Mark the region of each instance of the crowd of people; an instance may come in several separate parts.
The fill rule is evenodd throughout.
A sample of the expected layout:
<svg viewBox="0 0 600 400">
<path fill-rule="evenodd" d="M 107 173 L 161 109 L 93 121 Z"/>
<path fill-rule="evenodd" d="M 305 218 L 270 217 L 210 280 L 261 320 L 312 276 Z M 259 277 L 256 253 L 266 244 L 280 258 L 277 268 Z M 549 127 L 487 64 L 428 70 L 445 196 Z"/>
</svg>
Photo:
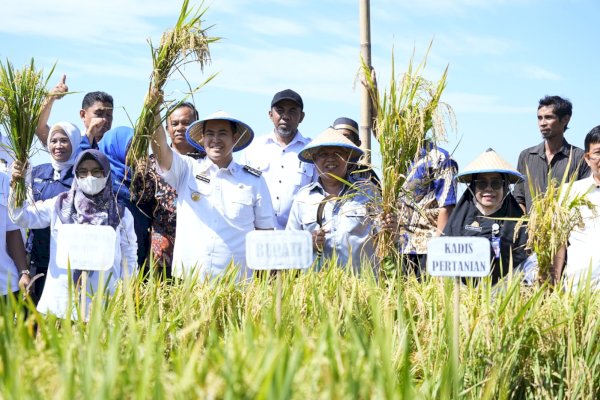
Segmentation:
<svg viewBox="0 0 600 400">
<path fill-rule="evenodd" d="M 274 128 L 265 135 L 256 137 L 250 125 L 220 110 L 202 119 L 191 102 L 179 102 L 167 109 L 165 124 L 158 123 L 151 142 L 152 153 L 146 163 L 133 172 L 125 162 L 134 133 L 130 127 L 112 127 L 113 97 L 101 91 L 85 94 L 80 112 L 83 130 L 68 121 L 48 125 L 53 103 L 68 91 L 64 75 L 45 104 L 36 134 L 50 154 L 50 163 L 30 167 L 3 156 L 8 171 L 0 175 L 3 190 L 0 199 L 0 286 L 4 299 L 20 290 L 29 292 L 39 311 L 65 317 L 71 287 L 79 288 L 81 271 L 57 263 L 58 230 L 65 224 L 108 225 L 116 231 L 114 264 L 106 273 L 91 272 L 85 290 L 113 292 L 119 281 L 127 281 L 134 275 L 156 273 L 166 278 L 210 280 L 222 276 L 235 265 L 239 282 L 253 277 L 245 261 L 245 235 L 252 230 L 279 230 L 308 231 L 312 236 L 316 270 L 323 267 L 323 260 L 330 259 L 355 273 L 378 266 L 375 248 L 381 232 L 389 232 L 401 256 L 403 272 L 421 278 L 426 270 L 428 241 L 437 236 L 480 236 L 490 240 L 491 277 L 494 284 L 512 270 L 522 269 L 529 275 L 535 268 L 535 256 L 526 248 L 527 230 L 515 221 L 530 210 L 532 198 L 529 186 L 543 193 L 554 178 L 560 182 L 565 172 L 579 195 L 585 195 L 594 206 L 600 206 L 600 125 L 587 134 L 584 150 L 566 142 L 564 135 L 572 114 L 572 103 L 558 96 L 547 96 L 539 101 L 537 113 L 542 142 L 521 152 L 516 168 L 490 148 L 460 171 L 448 151 L 426 139 L 410 168 L 395 211 L 384 213 L 381 206 L 381 180 L 371 168 L 362 164 L 358 125 L 352 118 L 340 117 L 312 140 L 300 133 L 299 126 L 305 117 L 303 98 L 290 88 L 274 94 L 268 113 Z M 597 238 L 600 215 L 592 208 L 584 211 L 584 226 L 576 228 L 555 259 L 554 272 L 576 284 L 591 272 L 592 285 L 600 285 L 600 258 L 593 253 L 591 242 Z M 30 188 L 30 200 L 20 207 L 14 203 L 10 181 L 24 176 Z M 457 200 L 457 184 L 467 185 L 462 197 Z"/>
</svg>

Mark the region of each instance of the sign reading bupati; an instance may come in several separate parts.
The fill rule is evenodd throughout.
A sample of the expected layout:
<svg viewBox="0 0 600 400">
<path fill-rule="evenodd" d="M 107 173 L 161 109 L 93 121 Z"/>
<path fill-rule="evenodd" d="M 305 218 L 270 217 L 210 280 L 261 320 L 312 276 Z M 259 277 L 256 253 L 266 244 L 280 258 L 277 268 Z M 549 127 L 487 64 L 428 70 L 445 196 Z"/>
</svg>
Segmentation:
<svg viewBox="0 0 600 400">
<path fill-rule="evenodd" d="M 65 269 L 74 269 L 92 271 L 105 271 L 111 268 L 114 263 L 115 253 L 116 231 L 111 226 L 103 225 L 64 224 L 58 229 L 57 248 L 57 267 Z"/>
<path fill-rule="evenodd" d="M 310 233 L 305 231 L 251 231 L 246 236 L 246 262 L 249 267 L 256 270 L 306 269 L 312 264 L 313 258 L 312 237 Z"/>
<path fill-rule="evenodd" d="M 488 239 L 480 237 L 438 237 L 430 240 L 428 244 L 427 265 L 427 273 L 433 276 L 462 277 L 483 277 L 489 275 L 490 271 L 490 243 Z"/>
</svg>

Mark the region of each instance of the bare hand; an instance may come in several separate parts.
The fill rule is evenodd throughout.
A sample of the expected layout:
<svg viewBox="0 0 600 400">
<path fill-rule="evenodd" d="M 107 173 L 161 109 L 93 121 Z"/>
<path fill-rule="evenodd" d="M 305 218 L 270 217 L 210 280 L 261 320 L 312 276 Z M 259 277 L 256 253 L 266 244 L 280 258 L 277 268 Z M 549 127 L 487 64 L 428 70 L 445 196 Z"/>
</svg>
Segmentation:
<svg viewBox="0 0 600 400">
<path fill-rule="evenodd" d="M 19 287 L 22 292 L 26 294 L 30 294 L 28 289 L 31 282 L 31 278 L 30 275 L 26 274 L 21 274 L 19 281 Z"/>
<path fill-rule="evenodd" d="M 381 229 L 384 230 L 393 232 L 397 231 L 398 227 L 398 219 L 395 213 L 386 213 L 381 216 Z"/>
<path fill-rule="evenodd" d="M 323 247 L 325 243 L 325 235 L 327 232 L 323 229 L 318 229 L 312 232 L 313 245 L 313 249 L 317 250 L 317 251 L 321 252 L 323 251 Z"/>
<path fill-rule="evenodd" d="M 13 182 L 20 179 L 25 179 L 27 173 L 28 163 L 23 163 L 19 160 L 15 160 L 12 165 L 11 177 L 11 181 Z"/>
<path fill-rule="evenodd" d="M 61 79 L 57 85 L 50 91 L 49 95 L 56 99 L 60 99 L 64 97 L 64 96 L 68 91 L 68 87 L 66 83 L 66 74 L 63 74 Z"/>
<path fill-rule="evenodd" d="M 105 126 L 106 122 L 107 122 L 105 118 L 97 117 L 93 117 L 91 120 L 89 125 L 87 129 L 87 135 L 92 137 L 99 141 L 102 137 L 104 133 L 103 127 Z"/>
</svg>

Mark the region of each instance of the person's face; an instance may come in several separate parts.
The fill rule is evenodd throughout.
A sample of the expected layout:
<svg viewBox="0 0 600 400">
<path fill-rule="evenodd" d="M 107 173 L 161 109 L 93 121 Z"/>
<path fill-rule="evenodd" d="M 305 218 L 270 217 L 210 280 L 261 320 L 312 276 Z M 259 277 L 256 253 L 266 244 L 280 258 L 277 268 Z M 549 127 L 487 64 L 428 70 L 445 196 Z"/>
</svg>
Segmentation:
<svg viewBox="0 0 600 400">
<path fill-rule="evenodd" d="M 86 159 L 77 166 L 76 173 L 77 178 L 86 179 L 90 174 L 96 178 L 102 178 L 105 176 L 102 168 L 98 162 L 92 159 Z"/>
<path fill-rule="evenodd" d="M 584 157 L 586 162 L 590 168 L 593 176 L 596 182 L 600 182 L 600 143 L 591 143 L 589 150 Z"/>
<path fill-rule="evenodd" d="M 202 139 L 202 143 L 207 155 L 215 164 L 221 168 L 227 167 L 233 158 L 232 153 L 234 145 L 238 138 L 238 134 L 232 132 L 230 121 L 220 120 L 210 120 L 205 123 Z"/>
<path fill-rule="evenodd" d="M 193 110 L 188 107 L 180 107 L 173 111 L 168 118 L 167 123 L 167 129 L 173 145 L 180 154 L 186 154 L 194 151 L 194 148 L 187 142 L 185 134 L 187 129 L 196 119 Z"/>
<path fill-rule="evenodd" d="M 546 140 L 558 137 L 563 136 L 567 125 L 570 119 L 568 115 L 559 120 L 558 116 L 554 112 L 554 106 L 541 106 L 537 112 L 538 126 L 543 138 Z"/>
<path fill-rule="evenodd" d="M 304 113 L 298 104 L 290 100 L 282 100 L 274 105 L 269 112 L 269 116 L 273 123 L 276 131 L 279 136 L 283 138 L 293 138 L 297 131 L 299 125 L 302 121 L 304 117 Z"/>
<path fill-rule="evenodd" d="M 70 157 L 72 153 L 72 145 L 66 133 L 62 130 L 58 130 L 51 133 L 51 138 L 48 145 L 48 149 L 52 158 L 57 161 L 62 162 L 67 161 Z"/>
<path fill-rule="evenodd" d="M 350 150 L 342 147 L 326 146 L 319 149 L 313 156 L 314 163 L 319 173 L 319 177 L 322 179 L 335 179 L 330 176 L 333 175 L 343 179 L 346 176 L 348 164 L 348 160 L 350 156 Z"/>
<path fill-rule="evenodd" d="M 484 173 L 478 174 L 477 178 L 474 182 L 476 201 L 486 210 L 495 210 L 501 205 L 504 195 L 504 181 L 502 175 L 498 173 Z"/>
<path fill-rule="evenodd" d="M 103 103 L 99 101 L 95 101 L 89 108 L 80 110 L 80 116 L 86 129 L 93 123 L 91 122 L 98 123 L 99 129 L 99 133 L 102 135 L 111 128 L 113 119 L 113 106 L 109 103 Z"/>
<path fill-rule="evenodd" d="M 353 131 L 346 129 L 336 129 L 339 131 L 348 139 L 357 146 L 359 146 L 360 148 L 361 142 L 360 140 L 357 140 L 356 135 Z"/>
</svg>

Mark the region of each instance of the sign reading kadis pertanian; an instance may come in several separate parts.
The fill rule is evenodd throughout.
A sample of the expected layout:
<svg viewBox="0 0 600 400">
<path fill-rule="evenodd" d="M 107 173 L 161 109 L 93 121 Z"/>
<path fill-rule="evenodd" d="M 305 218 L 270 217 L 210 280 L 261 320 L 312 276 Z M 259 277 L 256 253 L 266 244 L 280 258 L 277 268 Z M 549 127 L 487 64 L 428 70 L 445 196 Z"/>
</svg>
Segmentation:
<svg viewBox="0 0 600 400">
<path fill-rule="evenodd" d="M 306 231 L 251 231 L 246 236 L 246 262 L 249 267 L 256 270 L 306 269 L 313 263 L 312 235 Z"/>
<path fill-rule="evenodd" d="M 489 275 L 490 271 L 490 241 L 482 237 L 438 237 L 430 240 L 428 244 L 427 265 L 427 273 L 433 276 L 460 277 L 483 277 Z"/>
</svg>

